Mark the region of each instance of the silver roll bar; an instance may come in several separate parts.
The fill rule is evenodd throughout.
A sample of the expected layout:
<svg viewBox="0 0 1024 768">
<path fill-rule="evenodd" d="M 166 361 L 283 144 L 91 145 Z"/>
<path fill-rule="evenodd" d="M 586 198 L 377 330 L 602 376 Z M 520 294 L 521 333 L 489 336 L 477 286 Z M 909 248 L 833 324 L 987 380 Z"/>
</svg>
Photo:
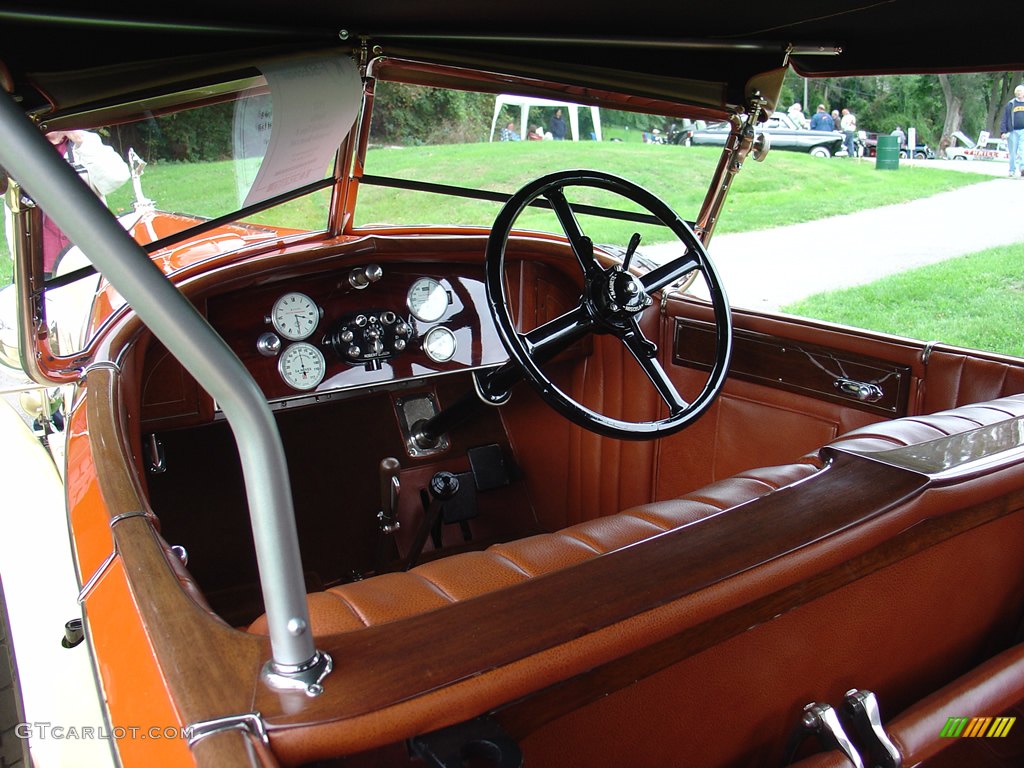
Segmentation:
<svg viewBox="0 0 1024 768">
<path fill-rule="evenodd" d="M 272 648 L 265 676 L 270 684 L 296 688 L 295 681 L 327 675 L 331 659 L 315 649 L 311 632 L 290 485 L 283 445 L 264 395 L 240 360 L 193 306 L 157 268 L 143 249 L 134 242 L 104 205 L 53 148 L 7 93 L 0 97 L 0 163 L 85 254 L 166 347 L 222 408 L 236 440 L 241 461 Z"/>
</svg>

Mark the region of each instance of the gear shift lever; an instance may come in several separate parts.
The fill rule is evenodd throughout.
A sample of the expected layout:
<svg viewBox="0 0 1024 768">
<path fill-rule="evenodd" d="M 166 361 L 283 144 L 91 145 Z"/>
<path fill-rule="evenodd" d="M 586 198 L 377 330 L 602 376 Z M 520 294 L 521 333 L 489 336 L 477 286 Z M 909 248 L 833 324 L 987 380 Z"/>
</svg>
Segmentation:
<svg viewBox="0 0 1024 768">
<path fill-rule="evenodd" d="M 379 466 L 381 509 L 377 515 L 381 531 L 386 534 L 392 534 L 400 528 L 400 524 L 397 518 L 397 509 L 400 490 L 400 483 L 399 476 L 401 468 L 399 461 L 391 456 L 382 459 Z"/>
</svg>

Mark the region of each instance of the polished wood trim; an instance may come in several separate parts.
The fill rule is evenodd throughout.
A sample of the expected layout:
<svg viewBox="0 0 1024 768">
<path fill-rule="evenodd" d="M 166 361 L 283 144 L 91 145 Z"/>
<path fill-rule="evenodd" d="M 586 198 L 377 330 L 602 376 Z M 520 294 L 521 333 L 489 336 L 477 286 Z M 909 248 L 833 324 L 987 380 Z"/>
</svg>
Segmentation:
<svg viewBox="0 0 1024 768">
<path fill-rule="evenodd" d="M 173 698 L 173 704 L 184 724 L 252 711 L 252 689 L 264 661 L 270 658 L 269 640 L 232 629 L 199 606 L 184 591 L 168 564 L 149 518 L 136 516 L 119 521 L 112 531 L 133 598 L 154 649 L 157 663 Z M 102 495 L 110 517 L 137 511 L 149 511 L 130 468 L 135 465 L 124 452 L 128 444 L 118 390 L 122 379 L 113 369 L 94 368 L 87 375 L 87 411 L 90 442 Z M 93 624 L 102 617 L 88 617 Z"/>
<path fill-rule="evenodd" d="M 923 476 L 849 455 L 838 455 L 834 463 L 809 480 L 629 547 L 526 582 L 407 619 L 323 639 L 320 646 L 336 659 L 334 678 L 320 697 L 308 701 L 286 700 L 260 685 L 255 703 L 271 724 L 280 726 L 320 719 L 346 719 L 378 710 L 528 657 L 691 594 L 877 516 L 921 492 L 928 480 Z M 464 645 L 451 627 L 473 627 Z M 430 649 L 430 675 L 423 674 L 423 649 Z"/>
<path fill-rule="evenodd" d="M 769 621 L 789 611 L 973 529 L 1020 511 L 1024 506 L 1024 490 L 962 510 L 921 521 L 880 545 L 813 577 L 758 599 L 708 622 L 690 629 L 498 710 L 497 717 L 506 731 L 516 739 L 523 738 L 549 722 L 698 653 L 745 632 L 752 627 Z"/>
<path fill-rule="evenodd" d="M 911 367 L 864 355 L 737 328 L 734 332 L 734 346 L 729 375 L 736 378 L 841 404 L 848 407 L 891 418 L 901 417 L 907 414 L 911 377 Z M 676 318 L 673 340 L 673 363 L 709 371 L 715 352 L 715 327 L 707 322 Z M 865 402 L 840 394 L 834 383 L 839 376 L 878 384 L 884 394 L 876 403 Z"/>
</svg>

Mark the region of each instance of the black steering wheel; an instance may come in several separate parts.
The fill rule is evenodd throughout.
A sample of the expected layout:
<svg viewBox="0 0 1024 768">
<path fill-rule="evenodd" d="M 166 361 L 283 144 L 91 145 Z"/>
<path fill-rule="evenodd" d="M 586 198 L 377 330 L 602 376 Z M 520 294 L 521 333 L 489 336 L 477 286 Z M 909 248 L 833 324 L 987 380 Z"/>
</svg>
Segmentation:
<svg viewBox="0 0 1024 768">
<path fill-rule="evenodd" d="M 728 301 L 713 263 L 689 225 L 659 198 L 627 180 L 600 171 L 578 170 L 552 173 L 524 186 L 506 203 L 496 219 L 486 249 L 486 290 L 492 316 L 509 357 L 551 407 L 578 425 L 602 435 L 627 439 L 653 439 L 682 430 L 703 414 L 720 391 L 726 378 L 732 345 L 732 322 Z M 537 198 L 546 198 L 561 224 L 584 275 L 584 291 L 576 307 L 529 332 L 519 333 L 512 317 L 504 277 L 504 258 L 509 235 L 520 213 Z M 667 406 L 669 415 L 657 420 L 635 422 L 615 419 L 587 408 L 561 391 L 539 365 L 589 333 L 613 334 L 629 349 Z M 680 394 L 659 362 L 657 345 L 645 338 L 638 323 L 643 312 L 653 304 L 651 296 L 697 269 L 706 280 L 715 316 L 716 356 L 703 390 L 689 403 Z M 563 190 L 571 186 L 593 187 L 616 193 L 642 206 L 676 235 L 687 246 L 683 255 L 637 278 L 628 267 L 641 237 L 634 233 L 622 263 L 605 268 L 595 258 L 593 241 L 582 232 Z M 492 376 L 490 391 L 487 377 L 478 379 L 482 395 L 498 402 L 505 377 Z"/>
</svg>

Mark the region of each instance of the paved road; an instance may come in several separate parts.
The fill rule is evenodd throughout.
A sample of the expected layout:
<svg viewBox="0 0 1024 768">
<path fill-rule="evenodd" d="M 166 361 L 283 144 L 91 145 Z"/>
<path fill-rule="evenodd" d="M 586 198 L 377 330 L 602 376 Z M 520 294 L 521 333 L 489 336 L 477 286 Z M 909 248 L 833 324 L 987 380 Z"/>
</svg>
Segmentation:
<svg viewBox="0 0 1024 768">
<path fill-rule="evenodd" d="M 992 162 L 921 161 L 911 172 L 927 172 L 926 167 L 944 167 L 988 173 L 998 178 L 915 201 L 795 225 L 747 233 L 714 236 L 709 251 L 720 273 L 731 305 L 773 311 L 790 302 L 823 291 L 871 282 L 885 275 L 1001 245 L 1024 242 L 1024 179 L 1006 179 L 1006 163 Z M 643 248 L 645 254 L 659 261 L 674 250 L 672 245 Z"/>
</svg>

